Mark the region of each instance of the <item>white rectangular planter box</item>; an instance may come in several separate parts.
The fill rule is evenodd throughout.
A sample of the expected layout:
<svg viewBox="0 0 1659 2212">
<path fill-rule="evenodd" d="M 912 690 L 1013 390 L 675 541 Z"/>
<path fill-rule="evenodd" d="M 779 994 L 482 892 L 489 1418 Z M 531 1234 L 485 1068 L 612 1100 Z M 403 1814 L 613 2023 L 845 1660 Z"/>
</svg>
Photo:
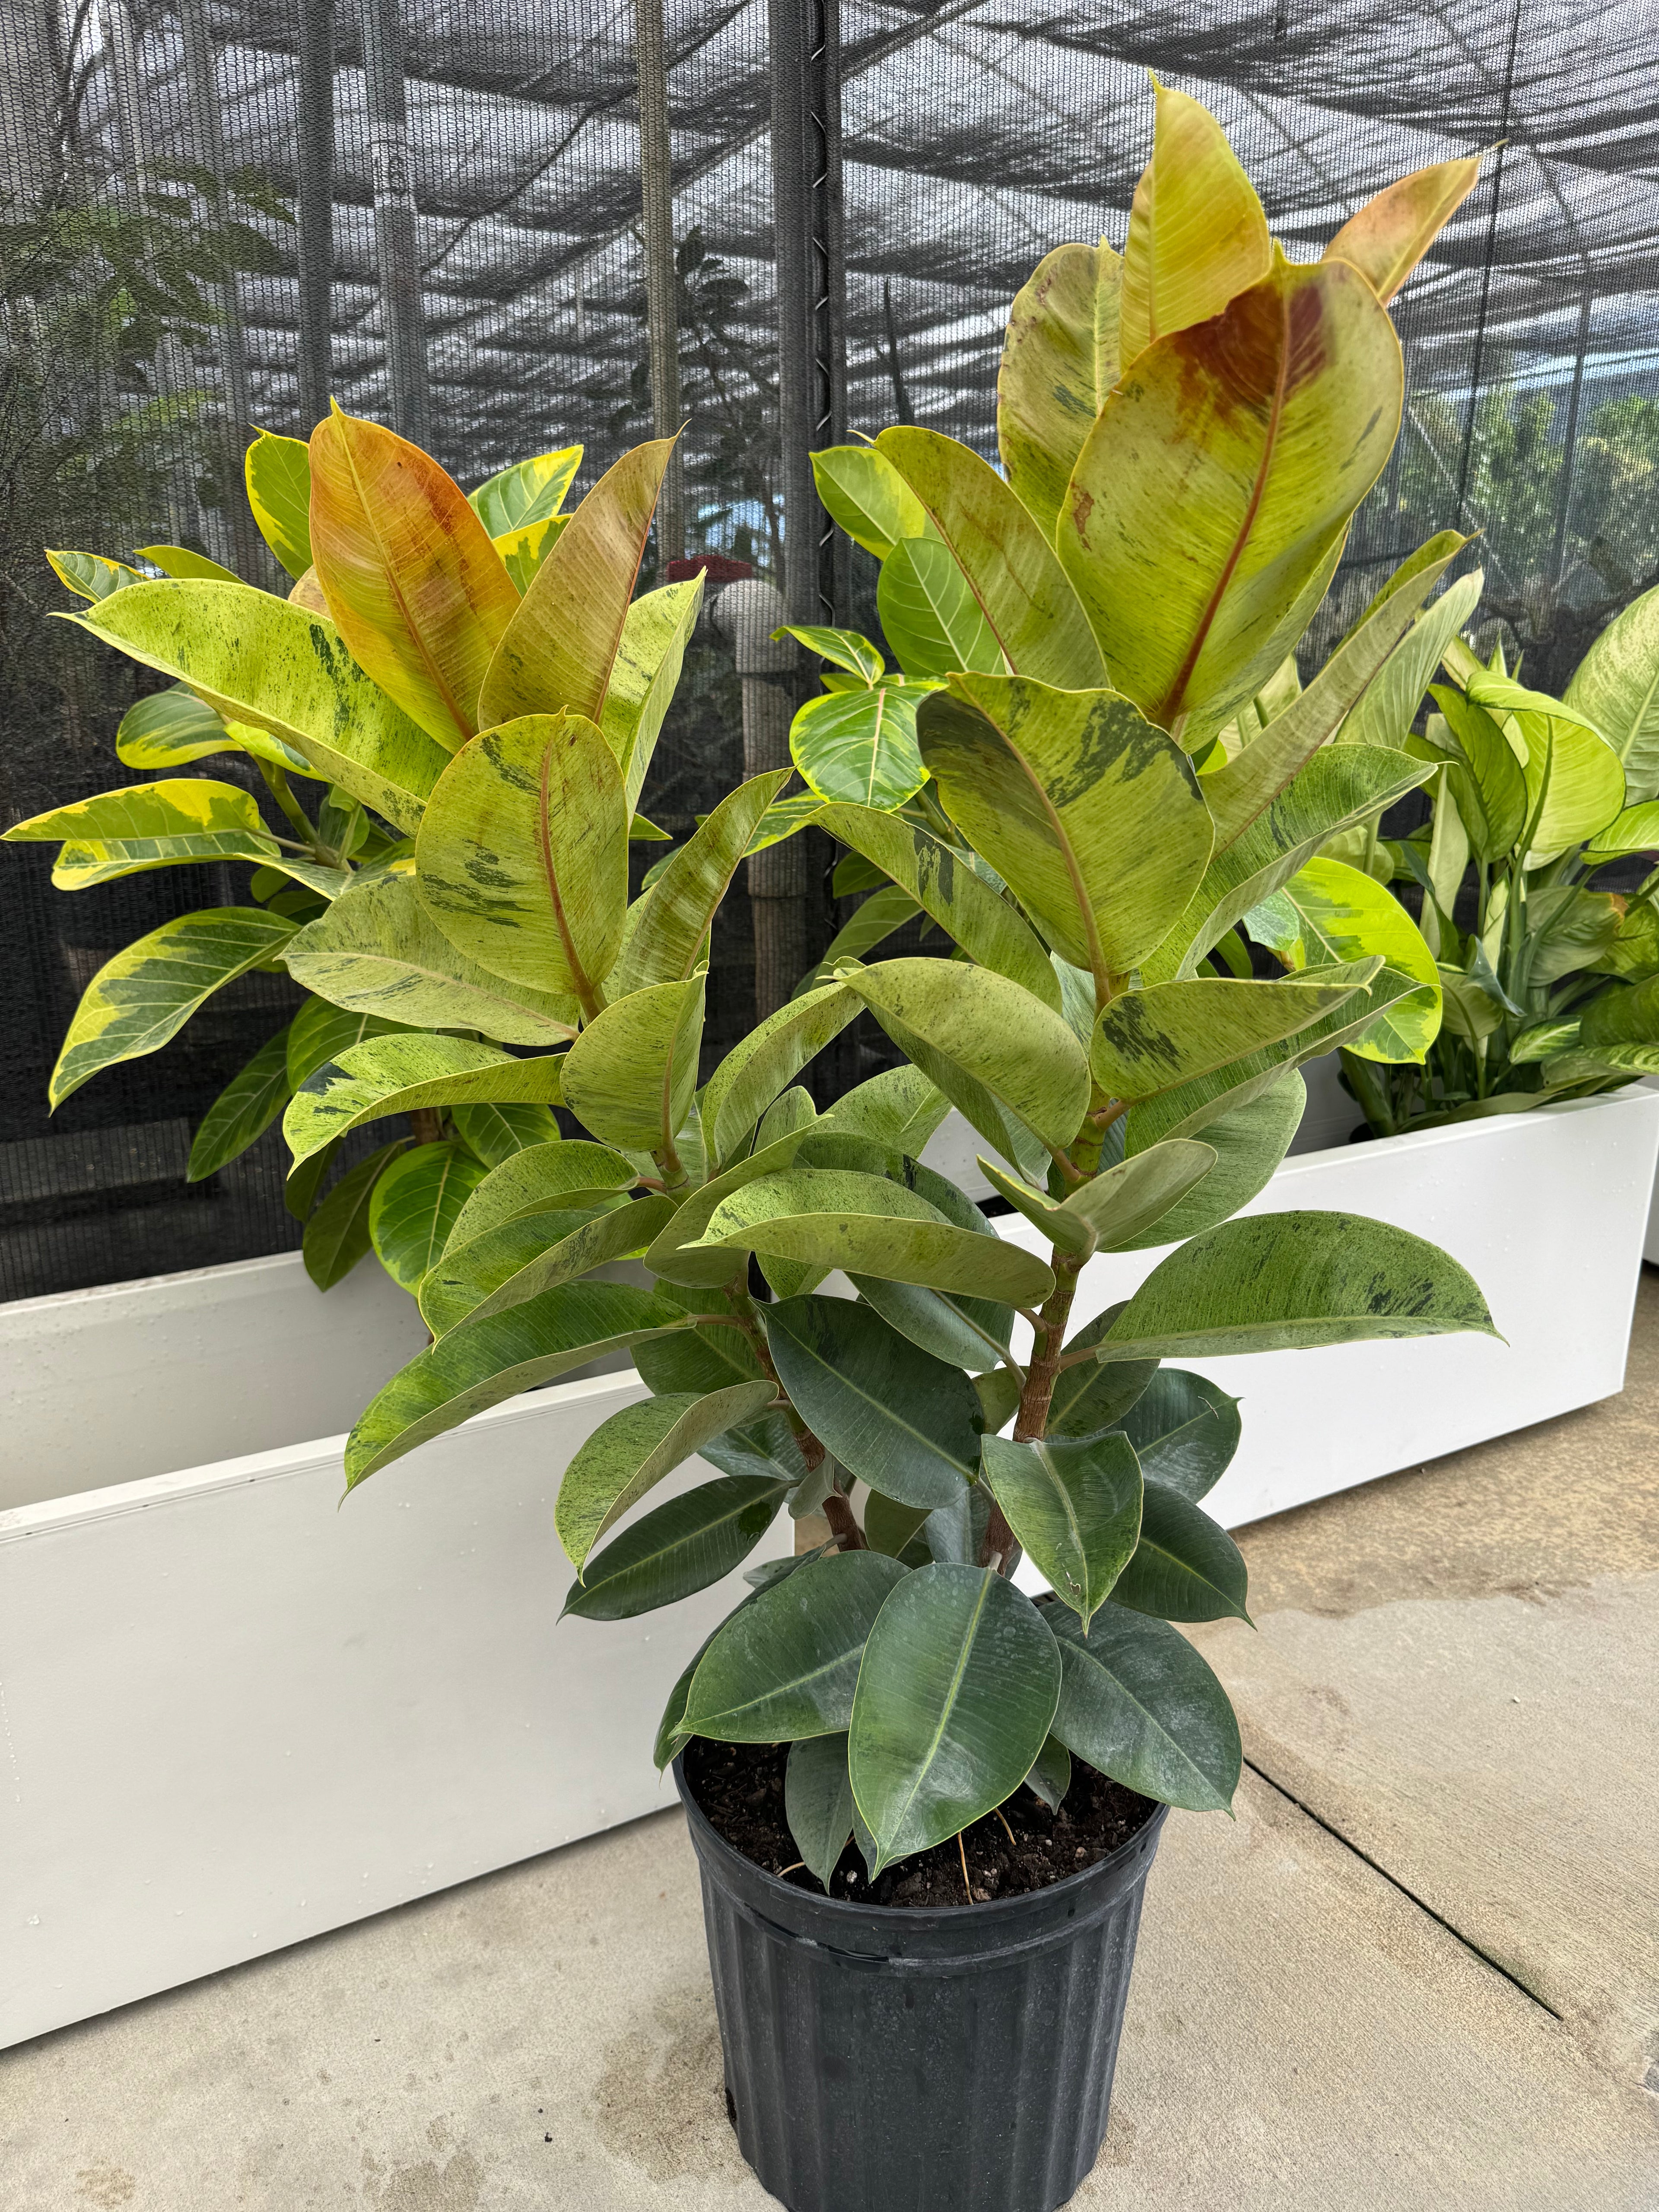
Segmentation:
<svg viewBox="0 0 1659 2212">
<path fill-rule="evenodd" d="M 1633 1088 L 1608 1097 L 1290 1157 L 1244 1214 L 1312 1209 L 1368 1215 L 1437 1242 L 1479 1283 L 1504 1340 L 1460 1334 L 1186 1362 L 1243 1401 L 1241 1449 L 1206 1506 L 1230 1527 L 1253 1521 L 1590 1403 L 1621 1390 L 1659 1136 L 1659 1094 Z M 1170 1248 L 1097 1257 L 1080 1279 L 1073 1328 L 1134 1291 Z M 998 1230 L 1036 1251 L 1048 1247 L 1024 1218 L 1001 1218 Z"/>
<path fill-rule="evenodd" d="M 0 1308 L 0 1352 L 9 1401 L 0 1483 L 0 2045 L 166 1988 L 635 1816 L 665 1801 L 648 1761 L 651 1735 L 665 1692 L 701 1638 L 742 1589 L 737 1579 L 635 1624 L 556 1623 L 570 1573 L 552 1530 L 552 1504 L 564 1463 L 594 1425 L 641 1391 L 632 1374 L 603 1375 L 516 1399 L 378 1474 L 342 1509 L 341 1436 L 295 1439 L 295 1428 L 343 1430 L 372 1389 L 422 1341 L 411 1305 L 368 1267 L 323 1299 L 288 1256 Z M 1462 1337 L 1196 1364 L 1245 1401 L 1245 1443 L 1212 1504 L 1237 1524 L 1618 1391 L 1659 1140 L 1659 1091 L 1291 1158 L 1251 1211 L 1312 1206 L 1370 1213 L 1439 1240 L 1483 1283 L 1508 1346 Z M 1084 1276 L 1078 1322 L 1143 1279 L 1158 1253 L 1101 1259 Z M 969 1170 L 978 1140 L 948 1124 L 928 1150 L 940 1167 Z M 787 1550 L 792 1530 L 781 1520 L 757 1558 Z M 1352 1105 L 1327 1100 L 1324 1127 L 1350 1126 Z"/>
</svg>

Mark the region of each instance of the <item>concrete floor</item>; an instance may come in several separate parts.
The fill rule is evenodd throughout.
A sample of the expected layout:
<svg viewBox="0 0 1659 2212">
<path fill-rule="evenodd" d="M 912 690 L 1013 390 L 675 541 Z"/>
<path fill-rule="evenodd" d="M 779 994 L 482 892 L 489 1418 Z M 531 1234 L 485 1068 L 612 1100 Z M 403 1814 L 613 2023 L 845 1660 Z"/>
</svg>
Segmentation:
<svg viewBox="0 0 1659 2212">
<path fill-rule="evenodd" d="M 1240 1704 L 1249 1766 L 1236 1819 L 1175 1815 L 1151 1880 L 1109 2136 L 1077 2212 L 1650 2212 L 1659 2203 L 1659 1729 L 1652 1689 L 1659 1622 L 1659 1279 L 1644 1279 L 1626 1392 L 1606 1404 L 1245 1531 L 1258 1635 L 1230 1623 L 1199 1632 Z M 678 1814 L 666 1814 L 0 2056 L 0 2205 L 5 2212 L 759 2212 L 770 2201 L 744 2168 L 726 2122 L 693 1862 Z"/>
</svg>

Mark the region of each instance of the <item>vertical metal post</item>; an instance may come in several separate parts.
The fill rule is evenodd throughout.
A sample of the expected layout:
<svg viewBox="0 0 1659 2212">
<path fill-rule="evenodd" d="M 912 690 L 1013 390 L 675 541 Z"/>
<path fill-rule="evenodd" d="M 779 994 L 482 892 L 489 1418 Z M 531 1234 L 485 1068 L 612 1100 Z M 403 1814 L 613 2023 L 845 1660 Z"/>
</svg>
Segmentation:
<svg viewBox="0 0 1659 2212">
<path fill-rule="evenodd" d="M 334 78 L 334 0 L 301 0 L 298 88 L 298 276 L 299 279 L 298 429 L 305 437 L 327 413 L 331 387 L 331 332 L 333 262 Z"/>
<path fill-rule="evenodd" d="M 846 434 L 845 272 L 842 178 L 839 0 L 769 0 L 774 212 L 780 354 L 780 423 L 787 597 L 794 621 L 819 623 L 844 620 L 848 597 L 846 551 L 816 497 L 810 459 L 812 451 L 844 441 Z"/>
<path fill-rule="evenodd" d="M 779 353 L 779 419 L 787 599 L 790 619 L 801 625 L 844 622 L 850 596 L 848 556 L 816 495 L 810 455 L 845 438 L 845 278 L 841 161 L 839 0 L 769 0 L 774 223 Z M 807 832 L 784 841 L 749 860 L 748 881 L 755 939 L 757 1016 L 763 1018 L 781 1004 L 827 942 L 821 854 L 814 854 Z M 779 700 L 775 728 L 745 732 L 745 755 L 766 755 L 765 766 L 788 766 L 787 696 Z"/>
<path fill-rule="evenodd" d="M 222 473 L 228 507 L 228 526 L 235 568 L 251 581 L 268 581 L 268 555 L 242 493 L 242 458 L 252 430 L 252 406 L 244 323 L 238 280 L 233 271 L 217 289 L 221 325 L 221 362 L 222 379 Z M 202 0 L 181 0 L 179 8 L 191 114 L 201 164 L 214 179 L 217 216 L 222 224 L 231 216 L 227 162 L 215 53 Z"/>
<path fill-rule="evenodd" d="M 653 435 L 659 439 L 677 436 L 681 426 L 682 409 L 678 362 L 678 295 L 665 39 L 663 0 L 634 0 L 649 360 Z M 657 510 L 656 528 L 659 573 L 684 552 L 684 475 L 678 448 L 669 464 Z"/>
<path fill-rule="evenodd" d="M 358 0 L 357 10 L 368 104 L 376 253 L 388 374 L 388 404 L 392 427 L 402 435 L 423 447 L 428 441 L 429 410 L 423 307 L 407 119 L 403 30 L 398 0 Z"/>
</svg>

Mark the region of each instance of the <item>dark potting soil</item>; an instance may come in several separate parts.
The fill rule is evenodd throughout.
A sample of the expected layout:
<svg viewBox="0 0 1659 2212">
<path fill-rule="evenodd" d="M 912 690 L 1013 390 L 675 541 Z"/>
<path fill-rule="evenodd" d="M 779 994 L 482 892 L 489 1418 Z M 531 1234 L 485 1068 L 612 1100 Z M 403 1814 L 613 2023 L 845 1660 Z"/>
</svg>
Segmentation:
<svg viewBox="0 0 1659 2212">
<path fill-rule="evenodd" d="M 829 1894 L 836 1899 L 895 1907 L 963 1906 L 964 1851 L 973 1902 L 982 1903 L 1039 1890 L 1096 1863 L 1129 1838 L 1154 1814 L 1155 1804 L 1074 1758 L 1070 1788 L 1057 1814 L 1023 1784 L 1000 1808 L 963 1832 L 961 1851 L 955 1838 L 889 1866 L 872 1885 L 857 1845 L 850 1841 L 832 1875 Z M 817 1878 L 803 1867 L 785 1814 L 785 1774 L 789 1746 L 717 1742 L 696 1737 L 685 1747 L 684 1774 L 699 1806 L 721 1838 L 751 1862 L 811 1893 L 822 1894 Z"/>
</svg>

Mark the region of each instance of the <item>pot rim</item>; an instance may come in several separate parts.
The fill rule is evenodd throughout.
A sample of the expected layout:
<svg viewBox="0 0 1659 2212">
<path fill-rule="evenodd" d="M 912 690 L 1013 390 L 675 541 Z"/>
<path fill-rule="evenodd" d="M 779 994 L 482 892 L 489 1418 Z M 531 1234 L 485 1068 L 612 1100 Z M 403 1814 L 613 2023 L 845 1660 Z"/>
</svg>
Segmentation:
<svg viewBox="0 0 1659 2212">
<path fill-rule="evenodd" d="M 691 1792 L 684 1771 L 683 1751 L 671 1762 L 676 1788 L 690 1821 L 718 1853 L 758 1882 L 817 1911 L 866 1920 L 875 1917 L 916 1928 L 942 1915 L 1013 1916 L 1111 1874 L 1155 1837 L 1171 1808 L 1167 1803 L 1152 1800 L 1151 1814 L 1123 1842 L 1103 1857 L 1076 1873 L 1039 1888 L 1007 1897 L 957 1905 L 900 1906 L 845 1899 L 797 1889 L 736 1849 L 714 1827 Z"/>
</svg>

